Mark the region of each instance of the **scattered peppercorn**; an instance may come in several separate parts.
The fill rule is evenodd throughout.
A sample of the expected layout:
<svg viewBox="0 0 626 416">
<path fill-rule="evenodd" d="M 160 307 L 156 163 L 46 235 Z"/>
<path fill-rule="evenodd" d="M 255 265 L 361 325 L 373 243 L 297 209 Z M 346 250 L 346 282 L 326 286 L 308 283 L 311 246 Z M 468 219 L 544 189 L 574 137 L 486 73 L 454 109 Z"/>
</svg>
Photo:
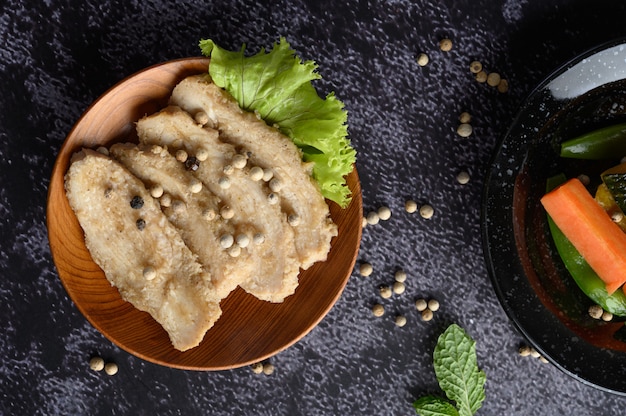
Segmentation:
<svg viewBox="0 0 626 416">
<path fill-rule="evenodd" d="M 469 182 L 470 178 L 469 173 L 465 171 L 462 171 L 458 173 L 456 178 L 459 184 L 466 184 Z"/>
<path fill-rule="evenodd" d="M 471 121 L 471 117 L 470 113 L 466 112 L 462 112 L 459 116 L 458 121 L 463 124 L 470 123 Z"/>
<path fill-rule="evenodd" d="M 610 321 L 613 319 L 613 315 L 611 312 L 607 311 L 603 311 L 602 316 L 601 314 L 601 319 L 606 322 Z"/>
<path fill-rule="evenodd" d="M 429 59 L 428 55 L 424 53 L 420 53 L 417 58 L 417 62 L 419 66 L 423 66 L 422 67 L 427 65 L 429 61 Z"/>
<path fill-rule="evenodd" d="M 501 75 L 495 72 L 493 72 L 488 74 L 487 79 L 486 81 L 489 86 L 496 87 L 498 86 L 501 80 Z"/>
<path fill-rule="evenodd" d="M 508 92 L 509 89 L 509 85 L 507 80 L 505 79 L 501 79 L 497 86 L 497 90 L 501 93 L 505 93 Z"/>
<path fill-rule="evenodd" d="M 265 363 L 263 366 L 263 373 L 266 375 L 270 375 L 274 373 L 275 369 L 274 365 L 270 363 Z"/>
<path fill-rule="evenodd" d="M 95 371 L 99 371 L 103 370 L 105 366 L 105 362 L 102 358 L 98 356 L 93 356 L 90 360 L 89 364 L 91 369 Z"/>
<path fill-rule="evenodd" d="M 204 148 L 201 148 L 197 150 L 195 156 L 197 160 L 201 162 L 206 160 L 208 158 L 209 154 L 208 150 Z"/>
<path fill-rule="evenodd" d="M 230 179 L 226 176 L 225 176 L 218 178 L 218 184 L 222 189 L 226 189 L 230 188 L 231 184 L 231 183 Z"/>
<path fill-rule="evenodd" d="M 427 308 L 422 311 L 421 312 L 421 317 L 423 321 L 428 321 L 432 320 L 433 316 L 433 311 Z"/>
<path fill-rule="evenodd" d="M 415 201 L 411 200 L 407 200 L 405 203 L 405 208 L 406 212 L 410 213 L 414 213 L 417 209 L 417 204 Z"/>
<path fill-rule="evenodd" d="M 240 234 L 239 234 L 235 237 L 235 241 L 238 246 L 242 248 L 246 248 L 249 244 L 250 243 L 250 239 L 248 235 L 244 233 Z"/>
<path fill-rule="evenodd" d="M 263 364 L 259 362 L 251 365 L 251 369 L 253 373 L 257 374 L 261 374 L 263 371 Z"/>
<path fill-rule="evenodd" d="M 273 178 L 274 174 L 274 173 L 271 169 L 267 168 L 266 168 L 264 169 L 263 170 L 263 181 L 268 182 Z"/>
<path fill-rule="evenodd" d="M 525 357 L 530 355 L 531 353 L 531 348 L 525 344 L 518 349 L 519 355 Z"/>
<path fill-rule="evenodd" d="M 170 206 L 172 202 L 171 195 L 168 194 L 164 194 L 160 197 L 159 201 L 161 206 L 165 207 L 169 207 Z"/>
<path fill-rule="evenodd" d="M 250 169 L 249 173 L 250 177 L 253 181 L 259 181 L 263 179 L 263 173 L 264 175 L 263 169 L 257 166 L 255 166 Z"/>
<path fill-rule="evenodd" d="M 190 171 L 196 171 L 199 167 L 200 163 L 198 159 L 194 156 L 190 156 L 185 160 L 184 165 L 185 163 L 185 168 Z"/>
<path fill-rule="evenodd" d="M 402 327 L 406 325 L 407 321 L 406 317 L 402 315 L 399 315 L 395 317 L 395 323 L 398 327 Z"/>
<path fill-rule="evenodd" d="M 268 194 L 268 202 L 270 205 L 274 205 L 278 203 L 279 198 L 277 194 L 273 192 L 272 192 Z"/>
<path fill-rule="evenodd" d="M 239 257 L 241 254 L 241 247 L 237 245 L 233 245 L 233 246 L 229 248 L 227 252 L 228 252 L 229 255 L 234 258 Z"/>
<path fill-rule="evenodd" d="M 417 299 L 415 303 L 415 305 L 416 309 L 420 312 L 424 311 L 428 307 L 427 305 L 427 301 L 424 299 Z"/>
<path fill-rule="evenodd" d="M 106 373 L 107 374 L 111 376 L 112 376 L 118 373 L 118 367 L 116 363 L 110 362 L 111 363 L 106 363 L 104 369 Z"/>
<path fill-rule="evenodd" d="M 373 266 L 369 263 L 365 262 L 360 265 L 359 271 L 361 275 L 366 277 L 371 275 L 373 271 Z"/>
<path fill-rule="evenodd" d="M 198 124 L 203 126 L 209 122 L 209 118 L 206 112 L 203 111 L 199 111 L 195 113 L 194 118 L 194 119 Z"/>
<path fill-rule="evenodd" d="M 488 75 L 484 70 L 481 71 L 475 74 L 475 78 L 477 82 L 481 83 L 485 83 L 487 81 Z"/>
<path fill-rule="evenodd" d="M 470 72 L 474 74 L 476 74 L 482 71 L 483 67 L 482 63 L 476 60 L 470 63 Z"/>
<path fill-rule="evenodd" d="M 294 227 L 299 225 L 301 220 L 300 221 L 300 216 L 297 214 L 293 213 L 288 215 L 287 220 L 288 224 Z"/>
<path fill-rule="evenodd" d="M 384 315 L 384 306 L 380 304 L 375 304 L 372 308 L 372 312 L 375 317 L 380 317 Z"/>
<path fill-rule="evenodd" d="M 452 41 L 448 38 L 443 38 L 445 39 L 441 39 L 439 43 L 440 50 L 447 52 L 451 50 L 452 48 Z"/>
<path fill-rule="evenodd" d="M 395 272 L 394 277 L 395 281 L 398 282 L 405 282 L 407 278 L 407 276 L 406 272 L 402 270 L 399 270 Z"/>
<path fill-rule="evenodd" d="M 389 220 L 392 214 L 391 215 L 391 211 L 388 207 L 384 206 L 378 209 L 377 212 L 379 219 L 384 221 Z"/>
<path fill-rule="evenodd" d="M 175 152 L 175 158 L 180 162 L 184 163 L 186 162 L 188 158 L 188 154 L 185 150 L 181 149 L 180 149 Z"/>
<path fill-rule="evenodd" d="M 595 319 L 599 319 L 601 318 L 604 311 L 603 310 L 601 306 L 599 305 L 593 304 L 595 305 L 590 306 L 588 310 L 589 315 L 593 318 Z"/>
<path fill-rule="evenodd" d="M 428 309 L 429 309 L 434 312 L 438 311 L 440 307 L 440 305 L 438 301 L 434 299 L 430 299 L 427 303 Z"/>
<path fill-rule="evenodd" d="M 232 163 L 233 166 L 238 169 L 242 169 L 246 166 L 247 162 L 247 159 L 245 155 L 241 154 L 237 154 L 233 156 Z"/>
<path fill-rule="evenodd" d="M 144 203 L 144 201 L 142 197 L 138 196 L 135 196 L 131 199 L 130 204 L 131 208 L 134 209 L 139 209 L 143 207 Z"/>
<path fill-rule="evenodd" d="M 141 231 L 144 229 L 145 229 L 146 223 L 144 219 L 142 218 L 140 218 L 136 220 L 136 225 L 137 229 Z"/>
<path fill-rule="evenodd" d="M 235 167 L 231 164 L 226 164 L 222 169 L 223 173 L 227 175 L 231 175 L 235 170 Z M 198 160 L 200 160 L 199 158 Z"/>
<path fill-rule="evenodd" d="M 384 285 L 380 287 L 379 290 L 381 297 L 387 299 L 391 297 L 392 295 L 392 289 L 387 286 Z"/>
<path fill-rule="evenodd" d="M 369 225 L 375 225 L 379 223 L 380 218 L 377 212 L 373 211 L 372 211 L 367 214 L 366 218 Z"/>
<path fill-rule="evenodd" d="M 461 123 L 457 128 L 457 134 L 461 137 L 468 137 L 472 134 L 473 130 L 472 125 L 467 123 Z"/>
<path fill-rule="evenodd" d="M 156 271 L 152 266 L 148 266 L 144 268 L 143 272 L 143 276 L 145 279 L 149 281 L 154 279 L 155 277 L 156 279 Z"/>
<path fill-rule="evenodd" d="M 406 288 L 404 283 L 395 281 L 397 282 L 393 283 L 392 289 L 395 294 L 400 294 L 404 293 Z"/>
<path fill-rule="evenodd" d="M 161 185 L 157 184 L 151 186 L 149 191 L 152 197 L 157 198 L 159 198 L 163 195 L 164 191 Z"/>
<path fill-rule="evenodd" d="M 419 212 L 420 210 L 420 215 L 425 219 L 430 219 L 434 215 L 434 211 L 433 207 L 427 204 L 426 204 L 422 206 L 421 206 Z"/>
<path fill-rule="evenodd" d="M 220 214 L 223 219 L 232 219 L 234 216 L 234 211 L 231 207 L 227 206 L 223 206 L 220 210 Z"/>
</svg>

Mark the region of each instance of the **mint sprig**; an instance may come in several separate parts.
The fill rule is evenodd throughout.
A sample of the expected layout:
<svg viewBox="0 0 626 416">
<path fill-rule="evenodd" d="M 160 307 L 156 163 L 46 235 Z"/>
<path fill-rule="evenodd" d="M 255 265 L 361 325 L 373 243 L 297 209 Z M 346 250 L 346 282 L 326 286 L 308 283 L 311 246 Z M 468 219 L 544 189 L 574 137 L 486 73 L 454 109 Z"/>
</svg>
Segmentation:
<svg viewBox="0 0 626 416">
<path fill-rule="evenodd" d="M 413 406 L 417 413 L 423 416 L 472 416 L 481 407 L 485 397 L 484 387 L 486 380 L 485 372 L 478 368 L 475 342 L 463 329 L 456 324 L 452 324 L 439 337 L 433 355 L 433 361 L 435 372 L 439 385 L 450 401 L 436 396 L 424 396 L 414 402 Z"/>
</svg>

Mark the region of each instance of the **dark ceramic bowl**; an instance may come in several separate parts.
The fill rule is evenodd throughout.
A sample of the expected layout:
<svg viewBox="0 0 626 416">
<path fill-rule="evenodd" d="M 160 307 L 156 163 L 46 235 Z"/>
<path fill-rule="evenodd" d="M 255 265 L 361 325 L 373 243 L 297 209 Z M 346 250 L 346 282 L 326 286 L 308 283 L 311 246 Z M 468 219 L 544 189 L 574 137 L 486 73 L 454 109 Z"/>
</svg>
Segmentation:
<svg viewBox="0 0 626 416">
<path fill-rule="evenodd" d="M 626 330 L 621 319 L 606 322 L 591 318 L 587 311 L 592 302 L 582 293 L 565 268 L 554 246 L 547 224 L 545 212 L 538 201 L 545 192 L 547 178 L 564 172 L 569 178 L 583 173 L 595 180 L 603 169 L 618 162 L 592 162 L 559 158 L 557 148 L 562 141 L 603 126 L 626 121 L 626 42 L 622 40 L 596 48 L 567 63 L 550 76 L 530 94 L 496 151 L 487 175 L 483 198 L 482 229 L 484 250 L 489 273 L 497 295 L 507 315 L 533 347 L 553 364 L 578 380 L 606 391 L 626 395 Z"/>
</svg>

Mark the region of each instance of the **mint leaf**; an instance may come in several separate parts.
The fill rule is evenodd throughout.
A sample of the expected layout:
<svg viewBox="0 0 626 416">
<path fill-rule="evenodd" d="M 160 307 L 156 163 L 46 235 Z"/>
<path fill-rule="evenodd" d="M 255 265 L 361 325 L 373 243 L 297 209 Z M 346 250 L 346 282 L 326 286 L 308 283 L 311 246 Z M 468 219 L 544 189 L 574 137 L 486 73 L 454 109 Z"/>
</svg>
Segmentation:
<svg viewBox="0 0 626 416">
<path fill-rule="evenodd" d="M 413 406 L 417 413 L 422 416 L 458 416 L 459 414 L 455 407 L 447 401 L 441 398 L 434 396 L 424 396 L 413 403 Z"/>
<path fill-rule="evenodd" d="M 347 137 L 347 113 L 342 102 L 331 93 L 324 98 L 319 96 L 311 81 L 322 78 L 317 72 L 317 64 L 313 61 L 302 61 L 284 38 L 280 38 L 279 43 L 274 43 L 272 50 L 266 53 L 265 48 L 251 56 L 245 56 L 245 45 L 237 52 L 222 49 L 211 40 L 201 40 L 199 45 L 203 54 L 211 58 L 209 72 L 215 84 L 229 92 L 243 109 L 257 113 L 268 125 L 276 125 L 282 133 L 291 138 L 302 152 L 303 160 L 313 164 L 312 174 L 324 196 L 345 208 L 350 201 L 350 191 L 344 178 L 352 171 L 356 158 L 356 153 Z"/>
<path fill-rule="evenodd" d="M 486 381 L 486 374 L 478 368 L 477 361 L 475 343 L 457 324 L 451 324 L 439 338 L 433 354 L 435 372 L 440 386 L 450 400 L 455 402 L 460 416 L 471 416 L 480 408 L 485 398 L 484 385 Z"/>
</svg>

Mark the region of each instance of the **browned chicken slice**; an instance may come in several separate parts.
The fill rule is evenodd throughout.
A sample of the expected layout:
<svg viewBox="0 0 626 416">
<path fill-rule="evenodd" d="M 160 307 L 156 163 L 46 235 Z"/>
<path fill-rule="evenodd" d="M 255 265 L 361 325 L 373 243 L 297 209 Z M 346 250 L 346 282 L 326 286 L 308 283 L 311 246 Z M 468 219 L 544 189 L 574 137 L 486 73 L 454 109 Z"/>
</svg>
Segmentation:
<svg viewBox="0 0 626 416">
<path fill-rule="evenodd" d="M 201 342 L 206 332 L 222 314 L 209 274 L 185 244 L 179 234 L 162 212 L 158 202 L 152 197 L 141 181 L 117 162 L 102 154 L 89 150 L 83 150 L 75 155 L 65 179 L 65 185 L 68 199 L 85 233 L 85 243 L 94 260 L 103 270 L 110 283 L 118 289 L 121 296 L 140 310 L 148 312 L 168 333 L 174 347 L 182 351 L 195 347 Z"/>
<path fill-rule="evenodd" d="M 302 269 L 306 269 L 316 262 L 325 260 L 329 251 L 331 240 L 337 233 L 337 228 L 330 218 L 329 209 L 316 182 L 312 179 L 310 169 L 302 161 L 300 152 L 290 139 L 251 113 L 242 110 L 230 94 L 215 85 L 207 74 L 187 77 L 175 87 L 169 103 L 180 107 L 199 119 L 204 118 L 208 119 L 210 124 L 218 130 L 220 139 L 250 153 L 249 159 L 251 163 L 264 169 L 273 176 L 270 184 L 280 199 L 280 203 L 294 227 L 296 238 L 296 248 Z"/>
</svg>

